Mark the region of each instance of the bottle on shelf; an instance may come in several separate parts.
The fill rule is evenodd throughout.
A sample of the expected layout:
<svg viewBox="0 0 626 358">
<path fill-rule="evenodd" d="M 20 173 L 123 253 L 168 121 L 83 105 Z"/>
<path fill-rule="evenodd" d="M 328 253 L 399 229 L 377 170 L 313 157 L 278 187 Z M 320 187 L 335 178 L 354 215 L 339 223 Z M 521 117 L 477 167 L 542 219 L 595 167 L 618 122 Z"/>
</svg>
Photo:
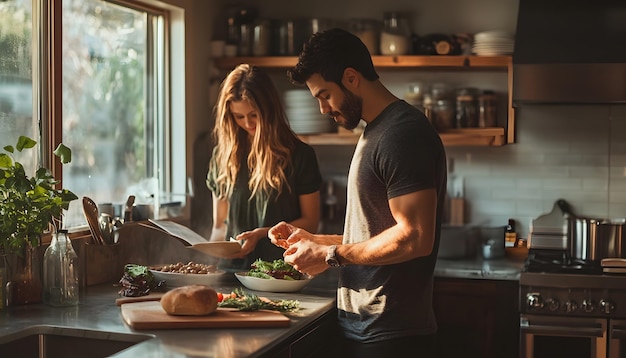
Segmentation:
<svg viewBox="0 0 626 358">
<path fill-rule="evenodd" d="M 43 302 L 51 306 L 61 307 L 78 305 L 79 301 L 79 280 L 78 273 L 79 265 L 78 258 L 67 235 L 67 230 L 61 230 L 53 234 L 51 243 L 44 253 L 43 272 Z"/>
<path fill-rule="evenodd" d="M 505 236 L 505 247 L 515 247 L 517 240 L 517 236 L 515 228 L 515 220 L 513 219 L 508 219 L 508 223 L 506 227 Z"/>
</svg>

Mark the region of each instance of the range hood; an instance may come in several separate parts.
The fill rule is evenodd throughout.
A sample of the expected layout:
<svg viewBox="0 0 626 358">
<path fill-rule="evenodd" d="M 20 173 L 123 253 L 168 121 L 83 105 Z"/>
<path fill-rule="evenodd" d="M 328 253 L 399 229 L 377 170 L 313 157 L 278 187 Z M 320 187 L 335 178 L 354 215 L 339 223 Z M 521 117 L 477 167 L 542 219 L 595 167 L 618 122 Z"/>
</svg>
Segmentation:
<svg viewBox="0 0 626 358">
<path fill-rule="evenodd" d="M 519 0 L 519 6 L 513 58 L 513 105 L 537 103 L 567 104 L 604 103 L 626 103 L 626 0 L 573 0 L 567 1 Z"/>
</svg>

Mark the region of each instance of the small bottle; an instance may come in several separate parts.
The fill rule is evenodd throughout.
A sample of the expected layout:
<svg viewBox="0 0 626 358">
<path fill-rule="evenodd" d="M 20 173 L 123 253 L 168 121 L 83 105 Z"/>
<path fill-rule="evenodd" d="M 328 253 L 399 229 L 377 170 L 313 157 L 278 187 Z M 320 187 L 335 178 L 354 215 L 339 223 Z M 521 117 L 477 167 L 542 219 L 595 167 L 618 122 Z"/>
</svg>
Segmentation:
<svg viewBox="0 0 626 358">
<path fill-rule="evenodd" d="M 67 230 L 61 230 L 53 234 L 51 243 L 44 253 L 43 272 L 43 302 L 51 306 L 61 307 L 66 306 L 73 306 L 79 304 L 79 284 L 78 269 L 79 265 L 78 258 L 67 235 Z"/>
<path fill-rule="evenodd" d="M 513 219 L 509 219 L 506 227 L 505 236 L 505 247 L 515 247 L 515 246 L 517 239 L 517 235 L 515 229 L 515 222 Z"/>
</svg>

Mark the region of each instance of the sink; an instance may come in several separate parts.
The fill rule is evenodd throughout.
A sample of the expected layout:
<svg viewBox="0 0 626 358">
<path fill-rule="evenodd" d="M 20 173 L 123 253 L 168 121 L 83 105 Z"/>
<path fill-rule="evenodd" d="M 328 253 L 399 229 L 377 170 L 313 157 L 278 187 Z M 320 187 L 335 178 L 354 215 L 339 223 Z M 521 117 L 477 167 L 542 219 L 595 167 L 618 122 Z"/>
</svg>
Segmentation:
<svg viewBox="0 0 626 358">
<path fill-rule="evenodd" d="M 45 358 L 102 357 L 107 357 L 148 339 L 155 338 L 153 335 L 110 332 L 57 326 L 40 325 L 30 327 L 8 335 L 0 337 L 0 350 L 2 357 Z"/>
</svg>

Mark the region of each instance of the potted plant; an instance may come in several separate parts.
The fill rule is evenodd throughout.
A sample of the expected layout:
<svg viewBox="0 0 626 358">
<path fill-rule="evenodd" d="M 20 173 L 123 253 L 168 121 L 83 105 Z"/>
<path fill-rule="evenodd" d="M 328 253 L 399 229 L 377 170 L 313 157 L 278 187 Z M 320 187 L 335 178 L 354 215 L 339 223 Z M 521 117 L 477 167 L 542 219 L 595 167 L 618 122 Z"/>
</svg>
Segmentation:
<svg viewBox="0 0 626 358">
<path fill-rule="evenodd" d="M 24 166 L 13 157 L 14 153 L 33 149 L 37 142 L 27 136 L 20 136 L 15 146 L 9 145 L 4 147 L 4 153 L 0 153 L 0 252 L 9 271 L 8 277 L 9 285 L 12 291 L 7 296 L 12 297 L 15 304 L 24 303 L 39 302 L 41 298 L 41 290 L 40 279 L 37 275 L 37 267 L 32 260 L 37 258 L 35 254 L 36 248 L 40 246 L 42 234 L 49 230 L 56 232 L 60 227 L 63 211 L 69 209 L 69 203 L 78 198 L 74 193 L 66 189 L 58 189 L 54 187 L 60 182 L 54 178 L 48 169 L 41 167 L 30 178 L 25 172 Z M 71 150 L 61 143 L 54 152 L 55 156 L 59 157 L 63 164 L 71 162 Z M 26 282 L 32 279 L 36 282 Z"/>
</svg>

